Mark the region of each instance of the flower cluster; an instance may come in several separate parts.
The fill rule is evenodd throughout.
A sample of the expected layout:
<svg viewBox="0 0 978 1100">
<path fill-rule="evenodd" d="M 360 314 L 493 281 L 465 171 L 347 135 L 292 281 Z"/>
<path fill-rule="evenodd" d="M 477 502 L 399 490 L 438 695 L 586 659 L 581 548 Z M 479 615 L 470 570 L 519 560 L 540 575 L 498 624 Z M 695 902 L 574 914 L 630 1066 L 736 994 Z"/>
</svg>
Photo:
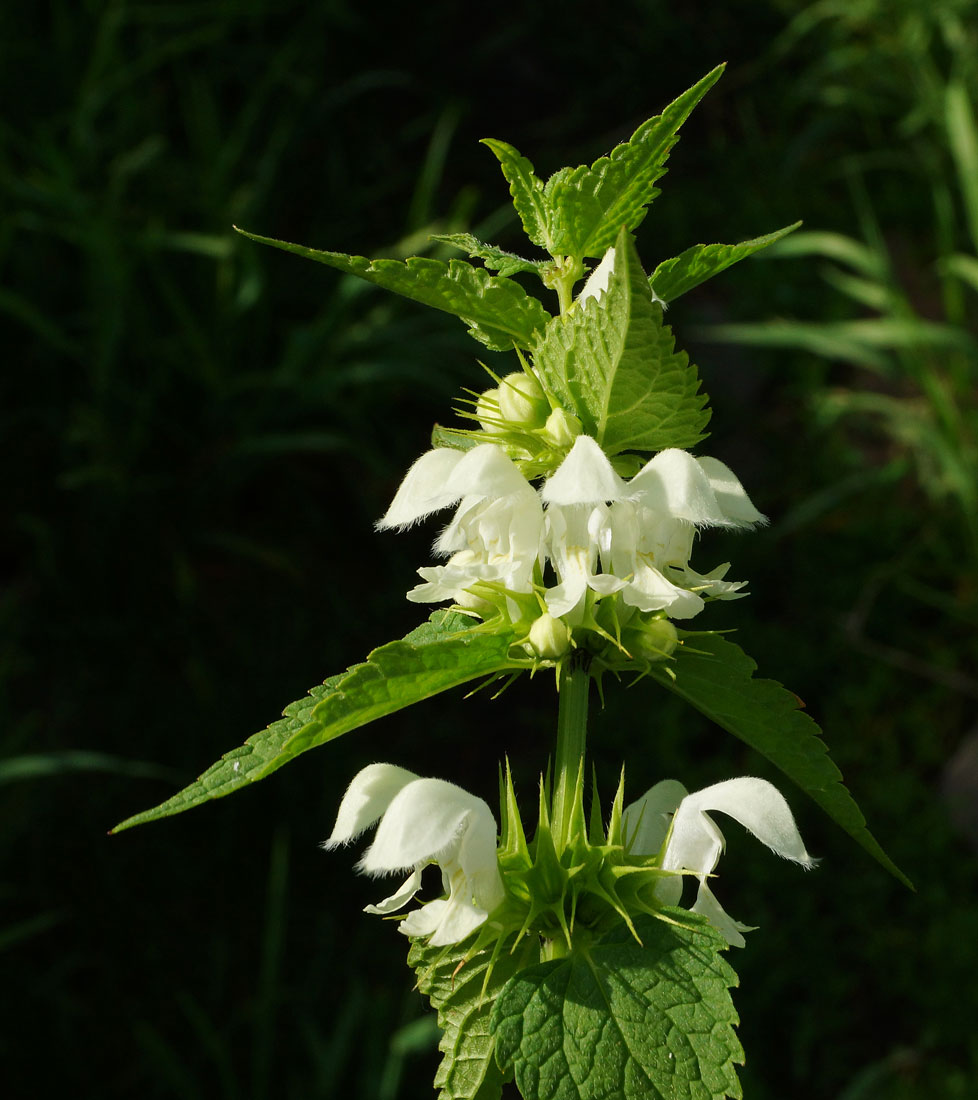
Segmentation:
<svg viewBox="0 0 978 1100">
<path fill-rule="evenodd" d="M 394 894 L 365 911 L 386 915 L 401 909 L 419 892 L 423 867 L 436 863 L 441 869 L 444 896 L 410 912 L 398 926 L 408 937 L 429 936 L 431 946 L 444 946 L 465 940 L 501 909 L 509 894 L 497 857 L 497 822 L 486 802 L 440 779 L 423 778 L 390 764 L 374 764 L 362 770 L 352 781 L 342 801 L 332 834 L 324 846 L 330 848 L 350 841 L 379 821 L 375 839 L 360 861 L 359 869 L 374 874 L 410 871 L 408 879 Z M 777 854 L 811 869 L 815 861 L 808 855 L 785 799 L 772 784 L 759 778 L 745 777 L 725 781 L 691 794 L 675 780 L 661 781 L 623 811 L 620 820 L 626 858 L 656 867 L 656 904 L 677 906 L 682 898 L 684 876 L 694 876 L 700 885 L 691 910 L 707 917 L 731 945 L 744 946 L 743 932 L 750 929 L 727 915 L 707 884 L 724 848 L 724 837 L 709 814 L 716 810 L 732 817 Z"/>
<path fill-rule="evenodd" d="M 423 582 L 407 594 L 415 602 L 453 601 L 458 606 L 485 614 L 488 591 L 540 595 L 539 611 L 574 628 L 590 623 L 597 601 L 617 594 L 625 618 L 636 613 L 660 613 L 674 619 L 690 619 L 702 609 L 706 600 L 740 597 L 745 582 L 726 581 L 726 563 L 703 575 L 689 565 L 697 529 L 712 526 L 741 529 L 765 522 L 730 469 L 718 460 L 675 449 L 660 451 L 629 480 L 621 478 L 594 438 L 580 434 L 558 468 L 536 491 L 502 447 L 484 442 L 465 452 L 441 447 L 427 452 L 410 468 L 379 528 L 404 528 L 444 508 L 457 505 L 454 517 L 435 542 L 435 552 L 448 558 L 445 564 L 419 569 Z"/>
</svg>

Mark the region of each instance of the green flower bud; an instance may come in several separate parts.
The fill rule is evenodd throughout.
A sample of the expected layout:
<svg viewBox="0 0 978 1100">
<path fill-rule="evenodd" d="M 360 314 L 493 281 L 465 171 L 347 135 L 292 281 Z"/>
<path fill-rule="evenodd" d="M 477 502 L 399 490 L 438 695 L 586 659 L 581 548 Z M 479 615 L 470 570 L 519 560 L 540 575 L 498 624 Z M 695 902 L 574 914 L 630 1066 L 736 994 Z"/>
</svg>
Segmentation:
<svg viewBox="0 0 978 1100">
<path fill-rule="evenodd" d="M 677 630 L 668 618 L 652 618 L 647 620 L 634 620 L 628 629 L 623 634 L 622 643 L 632 656 L 652 662 L 664 660 L 671 656 L 678 644 Z"/>
<path fill-rule="evenodd" d="M 544 428 L 544 436 L 557 449 L 570 448 L 577 437 L 582 434 L 582 425 L 579 419 L 575 416 L 558 407 L 554 409 L 547 419 Z"/>
<path fill-rule="evenodd" d="M 510 424 L 531 428 L 543 426 L 549 411 L 549 405 L 542 389 L 536 379 L 525 372 L 516 371 L 503 378 L 497 392 L 498 405 L 503 418 Z"/>
<path fill-rule="evenodd" d="M 525 649 L 545 660 L 558 660 L 569 650 L 571 642 L 571 631 L 561 619 L 555 618 L 546 612 L 536 619 L 530 629 Z"/>
<path fill-rule="evenodd" d="M 498 388 L 490 388 L 481 394 L 476 404 L 475 413 L 481 428 L 486 432 L 492 434 L 498 434 L 506 431 L 506 427 L 501 423 L 502 417 L 499 399 L 500 395 Z"/>
</svg>

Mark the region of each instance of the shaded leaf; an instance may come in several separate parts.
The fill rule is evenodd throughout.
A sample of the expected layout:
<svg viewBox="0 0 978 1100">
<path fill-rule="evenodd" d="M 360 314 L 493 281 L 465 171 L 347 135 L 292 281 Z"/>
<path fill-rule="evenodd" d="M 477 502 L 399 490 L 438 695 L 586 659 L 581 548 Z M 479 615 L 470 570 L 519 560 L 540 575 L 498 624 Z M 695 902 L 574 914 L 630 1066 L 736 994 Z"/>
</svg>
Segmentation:
<svg viewBox="0 0 978 1100">
<path fill-rule="evenodd" d="M 513 203 L 528 236 L 535 245 L 553 254 L 549 232 L 549 217 L 547 204 L 543 194 L 544 184 L 535 174 L 532 163 L 510 144 L 496 139 L 482 139 L 482 144 L 486 145 L 496 156 L 509 186 Z"/>
<path fill-rule="evenodd" d="M 801 701 L 777 681 L 754 678 L 756 663 L 735 644 L 717 636 L 696 636 L 696 652 L 681 647 L 669 674 L 664 666 L 650 665 L 649 674 L 665 687 L 769 759 L 823 807 L 826 813 L 886 869 L 908 886 L 912 884 L 881 848 L 866 826 L 865 819 L 843 782 L 841 773 L 830 757 L 817 723 L 801 709 Z"/>
<path fill-rule="evenodd" d="M 667 910 L 685 925 L 679 927 L 647 916 L 634 921 L 641 944 L 623 927 L 563 959 L 538 964 L 518 972 L 498 995 L 492 1015 L 497 1059 L 504 1070 L 512 1070 L 524 1100 L 718 1100 L 742 1095 L 734 1066 L 743 1062 L 743 1051 L 733 1027 L 739 1022 L 729 992 L 737 977 L 719 952 L 728 946 L 704 919 L 682 910 Z"/>
<path fill-rule="evenodd" d="M 723 73 L 725 65 L 719 65 L 656 116 L 643 123 L 626 143 L 619 144 L 608 156 L 600 158 L 591 165 L 562 169 L 547 181 L 543 195 L 549 227 L 547 246 L 552 255 L 567 255 L 577 258 L 600 257 L 612 245 L 623 225 L 633 231 L 645 217 L 646 207 L 660 191 L 653 185 L 665 172 L 665 162 L 671 149 L 678 139 L 677 131 L 697 104 Z"/>
<path fill-rule="evenodd" d="M 383 716 L 461 684 L 511 667 L 507 654 L 512 637 L 471 632 L 472 619 L 446 611 L 436 611 L 429 620 L 402 639 L 374 649 L 365 662 L 331 678 L 285 709 L 284 717 L 222 757 L 196 781 L 156 807 L 125 819 L 113 832 L 179 813 L 265 778 L 298 755 Z"/>
<path fill-rule="evenodd" d="M 462 944 L 450 949 L 428 947 L 422 940 L 413 940 L 407 962 L 418 974 L 418 987 L 438 1012 L 438 1022 L 443 1032 L 438 1046 L 443 1056 L 434 1080 L 440 1100 L 498 1100 L 503 1083 L 511 1077 L 500 1070 L 494 1057 L 495 1042 L 489 1026 L 493 1003 L 507 981 L 522 967 L 538 960 L 539 950 L 533 937 L 526 937 L 513 952 L 511 938 L 498 946 L 494 962 L 492 947 L 465 961 L 470 945 Z"/>
<path fill-rule="evenodd" d="M 721 272 L 731 265 L 781 239 L 798 228 L 803 223 L 799 221 L 772 233 L 737 244 L 698 244 L 686 250 L 678 256 L 660 263 L 649 280 L 656 297 L 668 303 Z"/>
<path fill-rule="evenodd" d="M 370 260 L 364 257 L 316 250 L 303 246 L 260 236 L 238 229 L 246 238 L 319 262 L 460 318 L 468 326 L 471 335 L 492 350 L 508 350 L 513 347 L 530 348 L 542 334 L 550 316 L 539 300 L 531 296 L 516 281 L 496 276 L 461 260 L 441 261 L 420 256 L 403 261 L 391 259 Z"/>
<path fill-rule="evenodd" d="M 467 233 L 432 235 L 431 239 L 448 244 L 465 252 L 471 257 L 482 259 L 486 267 L 505 277 L 522 272 L 531 272 L 538 275 L 546 265 L 546 261 L 536 261 L 528 260 L 498 247 L 481 242 L 474 235 Z"/>
</svg>

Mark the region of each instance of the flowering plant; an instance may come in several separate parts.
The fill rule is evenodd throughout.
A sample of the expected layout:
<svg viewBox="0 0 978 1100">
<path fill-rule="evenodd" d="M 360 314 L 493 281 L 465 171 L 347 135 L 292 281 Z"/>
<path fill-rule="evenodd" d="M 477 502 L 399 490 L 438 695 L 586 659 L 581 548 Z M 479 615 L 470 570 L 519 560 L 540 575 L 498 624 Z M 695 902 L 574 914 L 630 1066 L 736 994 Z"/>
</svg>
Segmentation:
<svg viewBox="0 0 978 1100">
<path fill-rule="evenodd" d="M 345 673 L 332 677 L 162 805 L 123 821 L 119 829 L 183 811 L 262 779 L 299 755 L 382 716 L 465 683 L 552 669 L 557 683 L 557 740 L 550 773 L 541 779 L 535 828 L 528 831 L 507 765 L 498 820 L 487 802 L 444 778 L 421 777 L 395 764 L 370 764 L 351 780 L 325 848 L 336 848 L 377 827 L 358 867 L 369 875 L 408 874 L 405 882 L 367 911 L 397 918 L 422 990 L 438 1011 L 444 1057 L 435 1082 L 443 1100 L 495 1100 L 510 1078 L 528 1100 L 741 1096 L 735 1068 L 742 1058 L 730 992 L 736 977 L 721 953 L 750 930 L 724 912 L 712 883 L 725 840 L 711 813 L 729 816 L 777 854 L 808 869 L 813 865 L 783 794 L 760 777 L 725 778 L 691 795 L 677 780 L 663 780 L 626 806 L 623 775 L 606 816 L 596 786 L 585 814 L 585 748 L 591 683 L 632 674 L 678 696 L 769 759 L 884 866 L 904 878 L 874 840 L 798 698 L 773 681 L 755 679 L 752 660 L 718 632 L 688 628 L 709 602 L 743 598 L 747 582 L 727 579 L 728 563 L 699 572 L 698 535 L 713 526 L 748 531 L 765 521 L 734 472 L 718 458 L 695 454 L 710 415 L 695 366 L 678 350 L 663 314 L 670 301 L 797 227 L 734 245 L 696 245 L 645 273 L 633 241 L 684 119 L 722 73 L 719 66 L 599 161 L 538 179 L 530 162 L 506 142 L 490 140 L 529 240 L 549 258 L 527 260 L 463 233 L 438 238 L 476 260 L 372 260 L 246 235 L 339 269 L 459 317 L 486 349 L 511 355 L 506 373 L 487 369 L 493 384 L 459 401 L 460 426 L 434 428 L 432 446 L 412 465 L 377 527 L 397 531 L 454 508 L 433 546 L 440 563 L 422 566 L 408 601 L 445 605 L 404 639 L 383 645 Z M 532 275 L 558 297 L 554 315 L 513 276 Z M 440 872 L 433 899 L 411 905 L 433 875 Z M 682 907 L 687 878 L 697 883 L 694 903 Z"/>
</svg>

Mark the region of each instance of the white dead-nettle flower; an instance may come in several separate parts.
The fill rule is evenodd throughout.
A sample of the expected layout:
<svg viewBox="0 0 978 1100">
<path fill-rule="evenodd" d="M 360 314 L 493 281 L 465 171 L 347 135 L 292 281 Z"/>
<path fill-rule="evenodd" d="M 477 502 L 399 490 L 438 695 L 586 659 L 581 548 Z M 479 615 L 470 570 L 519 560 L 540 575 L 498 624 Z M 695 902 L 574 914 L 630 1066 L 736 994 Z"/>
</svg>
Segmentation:
<svg viewBox="0 0 978 1100">
<path fill-rule="evenodd" d="M 487 442 L 465 452 L 440 447 L 424 454 L 410 469 L 378 528 L 403 528 L 439 510 L 457 504 L 454 517 L 436 541 L 435 550 L 449 560 L 418 570 L 423 582 L 407 594 L 413 602 L 453 601 L 461 606 L 480 607 L 470 590 L 478 582 L 492 582 L 511 592 L 527 594 L 544 577 L 547 612 L 575 627 L 582 621 L 588 590 L 602 597 L 620 592 L 624 603 L 642 612 L 664 611 L 673 619 L 690 619 L 703 608 L 705 598 L 736 599 L 745 583 L 725 580 L 727 564 L 701 575 L 688 564 L 697 530 L 709 526 L 741 528 L 765 522 L 732 472 L 715 458 L 697 458 L 675 447 L 658 453 L 629 481 L 622 480 L 594 438 L 579 435 L 562 463 L 537 493 L 501 447 Z M 548 560 L 556 577 L 547 579 L 542 572 Z"/>
<path fill-rule="evenodd" d="M 420 890 L 423 867 L 433 863 L 440 866 L 445 898 L 434 900 L 409 913 L 398 929 L 408 936 L 430 936 L 430 945 L 444 946 L 460 942 L 474 932 L 505 897 L 496 856 L 497 823 L 487 803 L 455 785 L 439 779 L 421 778 L 409 771 L 389 764 L 372 764 L 357 774 L 343 797 L 332 834 L 323 846 L 329 849 L 349 842 L 379 821 L 375 838 L 358 865 L 358 869 L 373 875 L 410 871 L 409 877 L 394 894 L 364 911 L 385 915 L 401 910 Z"/>
<path fill-rule="evenodd" d="M 674 779 L 658 783 L 623 811 L 622 825 L 626 846 L 636 855 L 661 855 L 661 866 L 667 870 L 692 873 L 699 881 L 697 898 L 690 910 L 706 916 L 731 945 L 743 947 L 745 943 L 742 933 L 752 928 L 736 921 L 726 913 L 707 884 L 725 847 L 724 837 L 708 812 L 719 811 L 733 818 L 777 854 L 811 869 L 817 862 L 807 853 L 786 800 L 772 784 L 759 778 L 743 777 L 718 783 L 691 794 Z M 664 879 L 656 894 L 665 905 L 678 905 L 683 892 L 683 878 L 679 875 Z"/>
<path fill-rule="evenodd" d="M 581 435 L 555 474 L 544 485 L 540 495 L 547 504 L 547 553 L 560 579 L 559 585 L 547 593 L 548 609 L 558 615 L 576 606 L 586 586 L 603 595 L 620 590 L 624 602 L 644 612 L 664 610 L 673 618 L 692 618 L 704 605 L 703 596 L 735 598 L 745 582 L 725 582 L 726 564 L 704 576 L 690 569 L 689 561 L 696 529 L 704 526 L 747 527 L 764 521 L 735 476 L 724 464 L 713 458 L 698 459 L 675 447 L 658 453 L 627 484 L 615 472 L 609 460 L 593 438 Z M 599 556 L 602 570 L 595 568 Z"/>
<path fill-rule="evenodd" d="M 422 568 L 418 572 L 425 582 L 407 594 L 413 602 L 438 602 L 449 599 L 464 605 L 469 601 L 467 590 L 479 581 L 497 582 L 512 592 L 529 593 L 534 569 L 542 552 L 543 510 L 537 493 L 502 449 L 486 442 L 465 453 L 447 448 L 432 449 L 416 461 L 408 472 L 389 509 L 377 525 L 379 529 L 404 528 L 434 512 L 457 503 L 456 515 L 434 544 L 437 552 L 450 555 L 445 565 Z"/>
</svg>

